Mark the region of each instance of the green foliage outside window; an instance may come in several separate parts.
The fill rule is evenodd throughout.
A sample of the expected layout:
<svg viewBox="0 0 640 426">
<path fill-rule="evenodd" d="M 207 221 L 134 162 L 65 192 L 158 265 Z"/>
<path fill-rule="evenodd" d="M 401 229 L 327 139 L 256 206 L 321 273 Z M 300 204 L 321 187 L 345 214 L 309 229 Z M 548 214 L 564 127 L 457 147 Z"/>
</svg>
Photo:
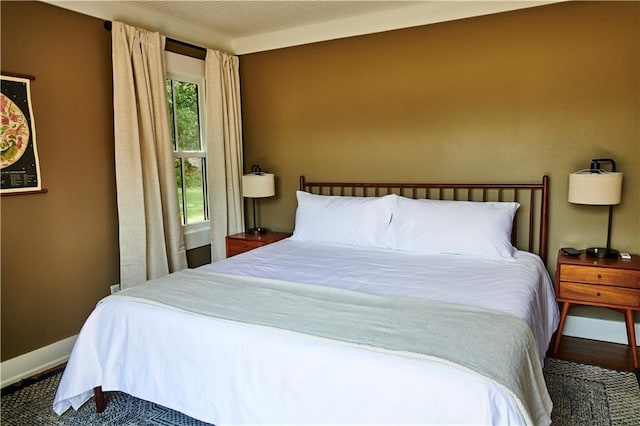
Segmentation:
<svg viewBox="0 0 640 426">
<path fill-rule="evenodd" d="M 198 84 L 167 79 L 166 83 L 174 156 L 174 163 L 180 208 L 183 224 L 191 224 L 207 220 L 205 175 L 206 171 L 206 159 L 203 154 L 198 97 Z"/>
</svg>

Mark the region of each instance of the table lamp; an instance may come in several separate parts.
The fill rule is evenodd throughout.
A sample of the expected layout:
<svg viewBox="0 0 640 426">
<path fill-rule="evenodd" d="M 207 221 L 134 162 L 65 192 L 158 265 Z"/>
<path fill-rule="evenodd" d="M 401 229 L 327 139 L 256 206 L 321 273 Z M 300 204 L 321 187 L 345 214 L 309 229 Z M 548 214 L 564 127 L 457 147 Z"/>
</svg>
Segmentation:
<svg viewBox="0 0 640 426">
<path fill-rule="evenodd" d="M 267 228 L 259 227 L 256 214 L 256 198 L 261 198 L 270 197 L 275 195 L 275 188 L 274 175 L 272 174 L 263 172 L 258 165 L 253 165 L 251 168 L 251 173 L 242 176 L 242 193 L 244 197 L 251 198 L 253 206 L 253 228 L 251 228 L 246 232 L 253 234 L 264 234 L 268 232 Z"/>
<path fill-rule="evenodd" d="M 593 159 L 589 169 L 579 171 L 570 174 L 569 181 L 568 201 L 571 203 L 590 205 L 604 205 L 609 206 L 609 211 L 607 237 L 606 247 L 593 247 L 587 248 L 586 252 L 587 256 L 602 258 L 618 257 L 618 251 L 611 249 L 610 243 L 613 205 L 620 204 L 621 200 L 623 173 L 616 172 L 616 166 L 613 159 L 603 158 L 605 159 Z M 611 171 L 601 170 L 601 163 L 611 163 Z"/>
</svg>

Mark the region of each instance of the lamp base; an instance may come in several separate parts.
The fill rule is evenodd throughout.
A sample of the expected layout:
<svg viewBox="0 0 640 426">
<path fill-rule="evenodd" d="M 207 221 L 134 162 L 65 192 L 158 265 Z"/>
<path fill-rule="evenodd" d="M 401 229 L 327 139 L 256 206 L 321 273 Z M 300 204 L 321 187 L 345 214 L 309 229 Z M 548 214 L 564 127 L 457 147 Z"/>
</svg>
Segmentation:
<svg viewBox="0 0 640 426">
<path fill-rule="evenodd" d="M 268 230 L 267 228 L 259 227 L 254 227 L 256 228 L 252 228 L 246 231 L 247 233 L 257 235 L 265 234 L 269 231 Z"/>
<path fill-rule="evenodd" d="M 592 247 L 586 249 L 586 253 L 588 257 L 607 258 L 611 258 L 618 257 L 619 253 L 617 250 L 599 247 Z"/>
</svg>

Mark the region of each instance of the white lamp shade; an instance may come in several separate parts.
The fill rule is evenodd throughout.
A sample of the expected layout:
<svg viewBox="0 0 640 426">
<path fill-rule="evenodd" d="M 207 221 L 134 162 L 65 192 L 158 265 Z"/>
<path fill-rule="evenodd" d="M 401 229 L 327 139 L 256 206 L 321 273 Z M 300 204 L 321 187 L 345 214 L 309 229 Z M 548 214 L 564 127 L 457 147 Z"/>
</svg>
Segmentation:
<svg viewBox="0 0 640 426">
<path fill-rule="evenodd" d="M 260 198 L 274 196 L 275 194 L 275 184 L 274 175 L 269 173 L 262 173 L 258 174 L 248 174 L 242 176 L 242 193 L 244 197 L 255 198 Z"/>
<path fill-rule="evenodd" d="M 607 172 L 593 173 L 589 170 L 585 170 L 569 174 L 569 180 L 568 201 L 572 203 L 591 205 L 618 205 L 621 201 L 621 196 L 623 173 L 617 172 Z"/>
</svg>

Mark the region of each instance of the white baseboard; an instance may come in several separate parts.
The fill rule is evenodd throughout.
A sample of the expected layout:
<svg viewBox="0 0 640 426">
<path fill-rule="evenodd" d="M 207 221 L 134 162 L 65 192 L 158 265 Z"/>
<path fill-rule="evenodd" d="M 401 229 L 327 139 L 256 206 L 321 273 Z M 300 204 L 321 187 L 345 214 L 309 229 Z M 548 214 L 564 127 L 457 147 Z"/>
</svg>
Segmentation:
<svg viewBox="0 0 640 426">
<path fill-rule="evenodd" d="M 625 324 L 623 316 L 615 311 L 599 309 L 596 313 L 592 308 L 584 307 L 575 307 L 567 318 L 562 335 L 623 344 L 628 344 Z M 75 335 L 39 349 L 3 362 L 0 365 L 1 384 L 2 388 L 61 364 L 67 361 L 69 357 L 77 336 Z M 640 342 L 640 327 L 636 324 L 635 329 L 637 342 Z"/>
<path fill-rule="evenodd" d="M 571 307 L 571 315 L 568 315 L 562 335 L 622 344 L 627 345 L 628 341 L 625 322 L 622 313 L 607 309 L 588 307 Z M 640 328 L 638 322 L 638 315 L 636 314 L 635 332 L 636 338 L 636 343 L 640 345 Z"/>
<path fill-rule="evenodd" d="M 0 386 L 2 388 L 61 364 L 67 361 L 69 357 L 77 336 L 75 335 L 36 350 L 0 363 L 0 371 L 1 381 Z"/>
</svg>

